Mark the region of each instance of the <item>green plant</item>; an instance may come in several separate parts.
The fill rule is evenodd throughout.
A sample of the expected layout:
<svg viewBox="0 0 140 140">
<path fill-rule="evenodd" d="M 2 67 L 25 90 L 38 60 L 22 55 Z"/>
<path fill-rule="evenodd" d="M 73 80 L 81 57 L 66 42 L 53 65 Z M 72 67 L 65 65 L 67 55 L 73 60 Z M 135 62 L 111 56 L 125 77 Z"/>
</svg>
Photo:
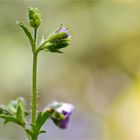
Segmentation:
<svg viewBox="0 0 140 140">
<path fill-rule="evenodd" d="M 72 104 L 63 103 L 55 101 L 50 104 L 42 111 L 38 113 L 36 108 L 37 104 L 37 65 L 38 55 L 41 51 L 45 51 L 53 53 L 61 53 L 63 52 L 59 49 L 67 47 L 70 43 L 70 35 L 68 29 L 61 25 L 61 27 L 55 32 L 49 35 L 50 36 L 46 39 L 42 38 L 41 44 L 37 45 L 37 37 L 38 27 L 40 26 L 41 22 L 41 16 L 39 10 L 36 8 L 29 8 L 29 14 L 28 14 L 30 26 L 33 28 L 34 32 L 33 36 L 28 28 L 21 21 L 15 22 L 19 25 L 26 35 L 30 42 L 31 47 L 33 56 L 33 60 L 32 79 L 32 112 L 31 110 L 32 117 L 30 125 L 28 127 L 25 117 L 31 113 L 27 111 L 26 106 L 25 99 L 21 98 L 21 97 L 15 100 L 9 101 L 11 102 L 7 105 L 1 105 L 0 108 L 0 118 L 4 119 L 4 124 L 6 124 L 9 122 L 13 122 L 19 125 L 25 130 L 25 134 L 26 134 L 29 140 L 38 140 L 38 136 L 42 133 L 46 133 L 46 131 L 41 129 L 44 124 L 45 122 L 46 124 L 47 119 L 52 119 L 54 123 L 62 129 L 67 128 L 70 116 L 74 107 L 73 106 Z"/>
</svg>

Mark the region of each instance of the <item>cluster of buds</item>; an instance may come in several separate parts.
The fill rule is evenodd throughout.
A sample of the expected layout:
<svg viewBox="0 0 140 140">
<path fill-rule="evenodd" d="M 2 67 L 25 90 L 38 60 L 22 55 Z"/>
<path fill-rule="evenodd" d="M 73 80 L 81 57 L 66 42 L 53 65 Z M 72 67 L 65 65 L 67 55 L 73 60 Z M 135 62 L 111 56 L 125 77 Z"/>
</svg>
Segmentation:
<svg viewBox="0 0 140 140">
<path fill-rule="evenodd" d="M 61 26 L 58 30 L 51 34 L 50 34 L 48 38 L 42 42 L 40 49 L 43 50 L 53 52 L 61 53 L 63 52 L 59 50 L 66 47 L 70 44 L 70 34 L 67 28 L 65 28 L 62 24 Z M 35 29 L 37 29 L 41 23 L 41 15 L 38 9 L 36 8 L 29 8 L 29 13 L 28 13 L 30 25 L 32 27 Z"/>
<path fill-rule="evenodd" d="M 67 47 L 70 43 L 70 34 L 67 28 L 65 28 L 62 24 L 61 27 L 55 32 L 50 35 L 47 40 L 45 44 L 44 43 L 44 48 L 48 51 L 52 52 L 63 53 L 59 50 L 62 48 L 63 48 Z"/>
<path fill-rule="evenodd" d="M 59 50 L 62 48 L 63 48 L 67 47 L 70 43 L 70 34 L 67 28 L 65 28 L 62 24 L 61 27 L 56 31 L 50 35 L 49 36 L 46 41 L 45 39 L 45 42 L 47 42 L 43 44 L 43 49 L 51 52 L 63 53 Z M 29 8 L 29 12 L 28 14 L 29 18 L 30 26 L 36 29 L 38 28 L 41 23 L 41 15 L 38 9 L 36 8 Z"/>
</svg>

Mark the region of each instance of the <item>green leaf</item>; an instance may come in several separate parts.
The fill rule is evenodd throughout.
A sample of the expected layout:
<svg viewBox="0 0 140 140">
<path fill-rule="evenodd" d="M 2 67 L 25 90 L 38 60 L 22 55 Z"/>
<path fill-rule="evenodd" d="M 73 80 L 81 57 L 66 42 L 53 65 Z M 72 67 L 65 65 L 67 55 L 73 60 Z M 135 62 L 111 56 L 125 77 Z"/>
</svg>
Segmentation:
<svg viewBox="0 0 140 140">
<path fill-rule="evenodd" d="M 39 134 L 44 133 L 46 133 L 46 130 L 43 130 L 39 131 Z"/>
<path fill-rule="evenodd" d="M 43 112 L 39 112 L 39 113 L 36 120 L 36 124 L 32 124 L 32 129 L 33 127 L 32 132 L 34 136 L 36 136 L 40 134 L 41 133 L 46 133 L 46 131 L 42 130 L 40 130 L 41 128 L 48 118 L 50 118 L 52 114 L 52 112 L 45 111 Z"/>
<path fill-rule="evenodd" d="M 33 50 L 35 47 L 35 43 L 32 36 L 30 32 L 27 28 L 22 22 L 18 21 L 16 23 L 22 28 L 29 40 Z"/>
<path fill-rule="evenodd" d="M 36 128 L 38 132 L 40 129 L 48 118 L 50 117 L 50 113 L 46 111 L 47 112 L 40 112 L 37 118 L 36 123 Z"/>
<path fill-rule="evenodd" d="M 33 134 L 31 130 L 29 129 L 25 129 L 26 133 L 30 136 L 33 137 Z"/>
<path fill-rule="evenodd" d="M 68 37 L 66 37 L 67 33 L 65 32 L 59 32 L 61 33 L 56 33 L 51 35 L 48 39 L 48 41 L 52 43 L 56 43 L 59 42 L 59 41 L 64 39 Z"/>
<path fill-rule="evenodd" d="M 0 116 L 2 114 L 7 115 L 11 115 L 11 114 L 8 109 L 4 106 L 0 106 Z"/>
<path fill-rule="evenodd" d="M 13 122 L 23 127 L 25 126 L 25 122 L 24 118 L 25 119 L 24 117 L 27 115 L 27 112 L 25 108 L 25 101 L 24 99 L 20 97 L 21 98 L 19 98 L 15 100 L 9 101 L 11 102 L 7 105 L 9 106 L 0 106 L 0 118 L 4 119 L 4 124 L 8 123 L 9 122 Z"/>
<path fill-rule="evenodd" d="M 21 97 L 17 99 L 17 109 L 19 105 L 20 106 L 23 113 L 24 113 L 23 116 L 25 116 L 29 115 L 29 113 L 26 109 L 26 103 L 24 98 Z"/>
<path fill-rule="evenodd" d="M 16 118 L 22 125 L 23 123 L 23 127 L 25 124 L 24 117 L 22 108 L 20 107 L 22 106 L 18 106 L 16 114 Z"/>
<path fill-rule="evenodd" d="M 30 114 L 28 111 L 24 111 L 24 116 L 26 116 Z"/>
<path fill-rule="evenodd" d="M 0 119 L 1 118 L 5 120 L 4 123 L 5 124 L 9 122 L 13 122 L 19 125 L 23 126 L 24 124 L 17 120 L 14 116 L 4 115 L 0 115 Z"/>
<path fill-rule="evenodd" d="M 36 122 L 37 130 L 41 130 L 40 129 L 46 121 L 51 115 L 51 113 L 47 111 L 43 112 L 40 112 L 37 118 Z"/>
<path fill-rule="evenodd" d="M 7 106 L 8 110 L 13 114 L 16 114 L 17 108 L 16 110 L 17 102 L 16 100 L 12 100 L 12 102 L 11 100 Z"/>
<path fill-rule="evenodd" d="M 15 100 L 10 101 L 10 102 L 7 107 L 7 109 L 11 114 L 15 115 L 19 106 L 20 106 L 22 111 L 25 117 L 26 116 L 30 113 L 26 110 L 26 103 L 24 98 L 20 97 L 21 98 L 18 98 Z"/>
<path fill-rule="evenodd" d="M 42 45 L 42 48 L 45 48 L 42 50 L 47 50 L 51 52 L 59 53 L 63 53 L 59 50 L 66 47 L 70 44 L 70 43 L 68 39 L 64 39 L 66 40 L 62 40 L 60 41 L 55 43 L 47 42 Z"/>
<path fill-rule="evenodd" d="M 52 43 L 48 42 L 49 43 L 44 44 L 43 48 L 44 48 L 51 52 L 55 52 L 60 53 L 59 49 L 58 48 L 56 43 Z"/>
</svg>

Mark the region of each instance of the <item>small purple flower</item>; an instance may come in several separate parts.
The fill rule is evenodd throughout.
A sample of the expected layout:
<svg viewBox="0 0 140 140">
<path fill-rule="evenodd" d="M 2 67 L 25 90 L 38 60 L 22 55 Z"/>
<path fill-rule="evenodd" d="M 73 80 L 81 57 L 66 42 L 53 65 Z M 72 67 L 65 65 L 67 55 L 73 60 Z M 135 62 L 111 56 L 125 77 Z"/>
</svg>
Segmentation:
<svg viewBox="0 0 140 140">
<path fill-rule="evenodd" d="M 64 115 L 64 119 L 60 120 L 58 126 L 63 129 L 68 127 L 70 117 L 74 108 L 75 107 L 71 104 L 65 103 L 63 103 L 61 107 L 56 110 L 58 112 Z"/>
<path fill-rule="evenodd" d="M 66 38 L 70 37 L 70 34 L 67 27 L 66 29 L 62 24 L 61 27 L 55 32 L 58 33 L 64 33 L 62 32 L 66 33 L 65 39 Z"/>
<path fill-rule="evenodd" d="M 55 110 L 55 114 L 52 118 L 53 122 L 59 127 L 62 129 L 63 129 L 67 128 L 69 124 L 69 120 L 71 115 L 74 108 L 75 107 L 71 104 L 65 103 L 61 103 L 55 102 L 51 105 L 53 105 L 52 108 L 53 109 Z M 55 107 L 58 106 L 60 107 Z"/>
</svg>

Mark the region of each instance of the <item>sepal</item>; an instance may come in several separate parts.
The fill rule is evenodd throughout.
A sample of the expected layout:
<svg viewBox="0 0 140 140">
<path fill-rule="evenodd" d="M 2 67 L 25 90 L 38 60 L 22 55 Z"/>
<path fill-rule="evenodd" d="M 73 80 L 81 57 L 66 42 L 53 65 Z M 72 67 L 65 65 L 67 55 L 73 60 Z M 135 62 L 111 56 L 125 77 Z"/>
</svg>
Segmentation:
<svg viewBox="0 0 140 140">
<path fill-rule="evenodd" d="M 61 26 L 57 31 L 49 35 L 49 37 L 42 43 L 38 49 L 41 50 L 50 51 L 48 52 L 57 53 L 63 53 L 63 52 L 59 50 L 66 47 L 69 45 L 70 45 L 70 35 L 67 28 L 66 28 L 62 26 Z"/>
</svg>

